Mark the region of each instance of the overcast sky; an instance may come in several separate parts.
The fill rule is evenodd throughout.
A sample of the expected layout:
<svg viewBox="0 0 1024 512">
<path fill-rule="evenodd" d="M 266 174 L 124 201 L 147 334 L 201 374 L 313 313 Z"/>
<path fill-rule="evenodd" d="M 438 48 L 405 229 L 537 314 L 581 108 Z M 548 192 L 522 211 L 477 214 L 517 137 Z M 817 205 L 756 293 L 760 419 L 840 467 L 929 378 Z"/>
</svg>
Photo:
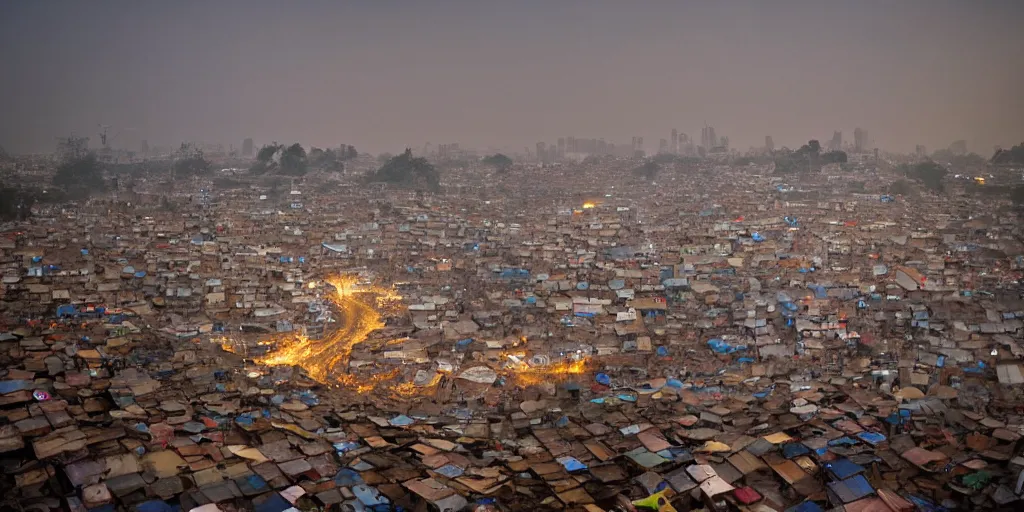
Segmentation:
<svg viewBox="0 0 1024 512">
<path fill-rule="evenodd" d="M 772 135 L 777 145 L 796 146 L 810 138 L 828 139 L 837 128 L 851 141 L 854 127 L 863 127 L 881 148 L 910 151 L 918 143 L 934 149 L 965 138 L 971 150 L 989 155 L 994 144 L 1007 146 L 1024 141 L 1024 0 L 816 0 L 729 1 L 480 0 L 170 1 L 0 1 L 0 145 L 12 152 L 52 151 L 56 135 L 89 135 L 98 144 L 97 123 L 112 125 L 113 146 L 168 145 L 194 140 L 240 145 L 243 137 L 326 146 L 348 143 L 373 152 L 455 141 L 475 147 L 521 147 L 567 135 L 624 141 L 641 134 L 649 151 L 675 127 L 698 140 L 705 120 L 742 151 Z"/>
</svg>

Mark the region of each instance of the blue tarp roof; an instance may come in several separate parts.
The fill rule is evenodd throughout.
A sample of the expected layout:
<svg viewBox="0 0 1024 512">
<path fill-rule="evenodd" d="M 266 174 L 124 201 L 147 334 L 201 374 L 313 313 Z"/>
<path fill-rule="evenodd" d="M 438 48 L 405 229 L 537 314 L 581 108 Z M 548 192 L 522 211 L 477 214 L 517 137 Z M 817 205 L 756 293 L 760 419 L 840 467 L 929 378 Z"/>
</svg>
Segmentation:
<svg viewBox="0 0 1024 512">
<path fill-rule="evenodd" d="M 722 354 L 731 354 L 738 351 L 744 351 L 748 348 L 744 345 L 732 346 L 727 342 L 719 338 L 712 338 L 707 343 L 708 345 L 714 352 Z"/>
<path fill-rule="evenodd" d="M 258 503 L 254 500 L 254 512 L 282 512 L 294 506 L 278 493 L 275 492 L 264 496 L 268 496 L 263 501 Z"/>
<path fill-rule="evenodd" d="M 870 495 L 874 493 L 874 489 L 863 475 L 858 475 L 841 481 L 832 482 L 828 484 L 829 490 L 844 504 L 850 503 Z"/>
<path fill-rule="evenodd" d="M 851 446 L 857 444 L 857 441 L 847 436 L 844 436 L 839 438 L 831 440 L 828 443 L 829 446 Z"/>
<path fill-rule="evenodd" d="M 882 434 L 873 432 L 861 432 L 856 435 L 856 437 L 865 442 L 869 444 L 874 445 L 885 441 L 887 437 Z"/>
<path fill-rule="evenodd" d="M 361 503 L 366 506 L 370 506 L 381 505 L 389 503 L 388 498 L 381 494 L 379 490 L 373 487 L 362 484 L 353 487 L 352 492 Z"/>
<path fill-rule="evenodd" d="M 364 482 L 359 473 L 349 468 L 343 468 L 335 475 L 334 480 L 335 484 L 340 487 L 352 487 L 352 486 L 364 483 Z"/>
<path fill-rule="evenodd" d="M 785 512 L 824 512 L 822 508 L 813 501 L 805 501 L 801 503 L 792 507 L 788 508 Z"/>
<path fill-rule="evenodd" d="M 522 279 L 529 278 L 529 271 L 525 269 L 505 269 L 501 271 L 500 276 L 503 279 Z"/>
<path fill-rule="evenodd" d="M 452 479 L 460 477 L 464 473 L 463 469 L 453 464 L 447 464 L 433 471 L 435 471 L 443 475 L 448 478 L 452 478 Z"/>
<path fill-rule="evenodd" d="M 11 393 L 17 391 L 30 389 L 34 386 L 34 382 L 29 380 L 7 380 L 5 381 L 0 381 L 0 395 Z"/>
<path fill-rule="evenodd" d="M 563 465 L 566 470 L 570 472 L 579 471 L 587 469 L 587 466 L 575 458 L 570 456 L 565 456 L 557 459 L 558 462 Z"/>
<path fill-rule="evenodd" d="M 783 444 L 782 449 L 784 457 L 788 459 L 792 459 L 809 453 L 810 449 L 801 443 L 793 442 Z"/>
<path fill-rule="evenodd" d="M 246 496 L 258 494 L 266 491 L 270 489 L 266 481 L 260 476 L 256 474 L 249 475 L 237 478 L 234 481 Z"/>
<path fill-rule="evenodd" d="M 825 464 L 825 468 L 838 480 L 844 480 L 853 476 L 864 472 L 865 468 L 845 458 L 841 458 Z"/>
<path fill-rule="evenodd" d="M 669 288 L 678 287 L 685 287 L 689 285 L 688 278 L 669 278 L 663 280 L 662 283 L 665 287 Z"/>
<path fill-rule="evenodd" d="M 181 510 L 179 506 L 173 506 L 161 500 L 149 500 L 136 505 L 134 509 L 138 512 L 177 512 Z"/>
<path fill-rule="evenodd" d="M 403 414 L 395 417 L 389 420 L 389 423 L 393 426 L 407 426 L 415 422 L 415 420 Z"/>
</svg>

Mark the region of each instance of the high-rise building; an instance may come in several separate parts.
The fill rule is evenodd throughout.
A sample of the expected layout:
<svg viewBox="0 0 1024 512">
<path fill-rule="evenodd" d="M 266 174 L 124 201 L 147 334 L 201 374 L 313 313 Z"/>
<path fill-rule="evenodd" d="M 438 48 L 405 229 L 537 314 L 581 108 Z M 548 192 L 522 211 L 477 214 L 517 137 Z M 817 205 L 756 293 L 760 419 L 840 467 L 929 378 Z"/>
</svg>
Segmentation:
<svg viewBox="0 0 1024 512">
<path fill-rule="evenodd" d="M 446 160 L 459 158 L 461 151 L 458 143 L 451 143 L 449 144 L 441 144 L 437 145 L 437 158 L 440 160 Z"/>
<path fill-rule="evenodd" d="M 671 154 L 679 154 L 679 141 L 678 132 L 674 127 L 671 131 Z"/>
<path fill-rule="evenodd" d="M 148 140 L 142 140 L 140 146 L 140 154 L 144 156 L 149 154 L 149 149 Z"/>
<path fill-rule="evenodd" d="M 765 139 L 765 149 L 769 152 L 773 152 L 774 150 L 774 144 L 772 136 L 766 134 Z"/>
<path fill-rule="evenodd" d="M 254 156 L 254 146 L 252 138 L 245 138 L 242 145 L 242 156 L 246 158 L 250 158 Z"/>
<path fill-rule="evenodd" d="M 564 157 L 566 151 L 566 147 L 565 143 L 566 141 L 564 137 L 557 138 L 557 156 L 559 159 Z"/>
<path fill-rule="evenodd" d="M 705 126 L 702 130 L 701 146 L 708 150 L 719 145 L 718 137 L 717 139 L 714 128 L 711 126 Z"/>
<path fill-rule="evenodd" d="M 868 139 L 868 135 L 867 131 L 861 128 L 856 128 L 854 131 L 854 143 L 855 151 L 859 153 L 867 151 L 869 143 Z"/>
<path fill-rule="evenodd" d="M 663 153 L 667 153 L 669 148 L 667 139 L 663 138 L 659 140 L 659 147 L 658 152 L 659 154 Z"/>
<path fill-rule="evenodd" d="M 544 162 L 546 153 L 546 144 L 543 142 L 536 142 L 536 157 L 539 162 Z"/>
<path fill-rule="evenodd" d="M 833 151 L 837 151 L 842 149 L 842 131 L 835 131 L 829 145 L 829 149 Z"/>
<path fill-rule="evenodd" d="M 915 149 L 915 153 L 918 158 L 923 158 L 927 156 L 926 146 L 922 145 L 916 145 Z"/>
</svg>

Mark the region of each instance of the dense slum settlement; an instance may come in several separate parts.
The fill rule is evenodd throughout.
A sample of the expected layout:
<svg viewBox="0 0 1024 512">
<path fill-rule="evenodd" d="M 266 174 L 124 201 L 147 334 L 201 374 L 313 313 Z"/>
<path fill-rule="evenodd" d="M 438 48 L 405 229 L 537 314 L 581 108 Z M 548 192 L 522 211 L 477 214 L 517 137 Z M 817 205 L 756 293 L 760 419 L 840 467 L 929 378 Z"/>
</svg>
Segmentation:
<svg viewBox="0 0 1024 512">
<path fill-rule="evenodd" d="M 6 510 L 134 511 L 435 510 L 803 511 L 834 510 L 885 512 L 1024 508 L 1022 373 L 1024 306 L 1015 287 L 1024 266 L 1020 219 L 972 213 L 970 202 L 917 202 L 851 191 L 825 174 L 792 183 L 721 165 L 690 179 L 636 184 L 591 168 L 588 183 L 522 169 L 484 181 L 446 175 L 446 194 L 416 194 L 374 186 L 297 186 L 284 195 L 253 188 L 217 190 L 207 184 L 159 206 L 138 193 L 133 204 L 95 202 L 38 210 L 29 222 L 6 226 L 0 241 L 3 275 L 0 290 L 0 454 Z"/>
</svg>

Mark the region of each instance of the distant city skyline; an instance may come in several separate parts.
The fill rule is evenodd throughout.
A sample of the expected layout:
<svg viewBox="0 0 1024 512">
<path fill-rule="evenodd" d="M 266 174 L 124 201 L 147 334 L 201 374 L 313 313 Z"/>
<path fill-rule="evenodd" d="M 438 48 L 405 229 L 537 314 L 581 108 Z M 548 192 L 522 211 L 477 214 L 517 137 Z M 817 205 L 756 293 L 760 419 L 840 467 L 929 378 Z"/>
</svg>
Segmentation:
<svg viewBox="0 0 1024 512">
<path fill-rule="evenodd" d="M 395 152 L 431 141 L 458 141 L 466 147 L 523 148 L 578 132 L 620 144 L 642 136 L 650 153 L 675 129 L 696 139 L 706 120 L 736 148 L 762 147 L 765 134 L 771 134 L 776 147 L 795 147 L 814 137 L 825 143 L 834 131 L 869 130 L 871 145 L 909 153 L 918 145 L 943 149 L 959 139 L 981 154 L 1024 141 L 1024 66 L 1017 65 L 1024 37 L 1017 26 L 1024 15 L 1024 2 L 996 1 L 917 0 L 811 4 L 797 0 L 688 3 L 654 0 L 639 5 L 606 0 L 522 1 L 514 2 L 447 0 L 432 3 L 376 1 L 286 3 L 262 0 L 146 4 L 106 1 L 85 3 L 55 0 L 48 2 L 5 2 L 0 8 L 0 55 L 9 72 L 0 83 L 0 146 L 13 153 L 53 151 L 55 137 L 77 134 L 98 141 L 98 125 L 110 126 L 112 147 L 173 147 L 187 140 L 239 148 L 241 140 L 299 142 L 306 146 L 333 147 L 343 140 L 365 152 Z"/>
</svg>

